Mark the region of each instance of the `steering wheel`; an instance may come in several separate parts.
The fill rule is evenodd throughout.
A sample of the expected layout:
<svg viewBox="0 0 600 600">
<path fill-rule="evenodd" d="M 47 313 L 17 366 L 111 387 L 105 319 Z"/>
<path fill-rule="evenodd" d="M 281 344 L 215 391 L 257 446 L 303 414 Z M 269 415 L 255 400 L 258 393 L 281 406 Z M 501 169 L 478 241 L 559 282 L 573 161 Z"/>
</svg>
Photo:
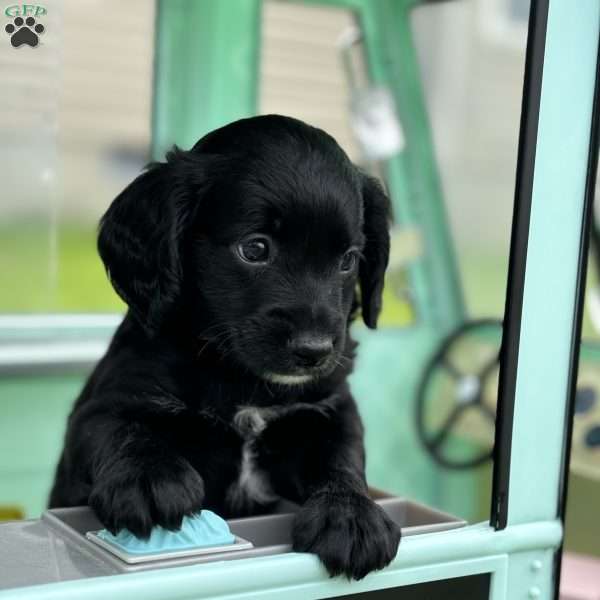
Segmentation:
<svg viewBox="0 0 600 600">
<path fill-rule="evenodd" d="M 420 440 L 434 460 L 443 467 L 453 469 L 469 469 L 482 464 L 491 459 L 493 450 L 496 409 L 497 383 L 499 363 L 499 350 L 502 333 L 502 322 L 495 319 L 480 319 L 466 322 L 444 338 L 425 368 L 417 389 L 416 426 Z"/>
<path fill-rule="evenodd" d="M 476 467 L 491 459 L 493 450 L 497 394 L 498 352 L 501 343 L 502 321 L 493 319 L 480 319 L 467 322 L 443 339 L 424 369 L 417 391 L 416 414 L 416 428 L 420 439 L 428 453 L 437 464 L 446 468 L 460 470 Z M 570 468 L 574 473 L 600 481 L 600 373 L 598 369 L 598 348 L 592 344 L 582 346 L 595 355 L 581 358 L 574 410 L 573 439 Z"/>
<path fill-rule="evenodd" d="M 424 369 L 417 389 L 416 406 L 416 427 L 418 435 L 426 450 L 437 463 L 446 468 L 462 470 L 476 467 L 491 459 L 493 450 L 497 394 L 497 378 L 502 330 L 502 320 L 485 318 L 466 322 L 444 338 Z M 579 375 L 575 405 L 571 470 L 585 476 L 600 480 L 600 374 L 597 366 L 600 361 L 596 352 L 595 360 L 580 360 Z M 592 222 L 590 251 L 592 256 L 591 267 L 595 270 L 596 278 L 600 282 L 600 224 L 596 218 Z M 596 331 L 600 333 L 600 284 L 587 295 L 586 310 Z M 465 344 L 471 346 L 471 353 L 465 353 Z"/>
</svg>

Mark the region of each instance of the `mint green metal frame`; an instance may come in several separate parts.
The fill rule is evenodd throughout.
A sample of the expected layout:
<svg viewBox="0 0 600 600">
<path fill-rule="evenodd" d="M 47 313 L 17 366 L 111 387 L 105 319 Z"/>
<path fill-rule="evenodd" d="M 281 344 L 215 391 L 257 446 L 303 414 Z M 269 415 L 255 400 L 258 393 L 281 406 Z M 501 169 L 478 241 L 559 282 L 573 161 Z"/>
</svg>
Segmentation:
<svg viewBox="0 0 600 600">
<path fill-rule="evenodd" d="M 596 68 L 600 14 L 600 4 L 595 0 L 579 1 L 576 7 L 568 1 L 552 0 L 549 7 L 546 47 L 540 108 L 520 340 L 514 415 L 512 454 L 515 460 L 511 460 L 508 521 L 510 525 L 555 518 L 559 499 L 564 432 L 570 371 L 571 349 L 580 340 L 573 340 L 578 283 L 578 261 L 583 238 L 582 231 Z M 535 502 L 531 501 L 531 491 L 535 489 Z"/>
<path fill-rule="evenodd" d="M 546 593 L 551 587 L 550 574 L 552 570 L 553 550 L 560 542 L 562 530 L 558 521 L 517 526 L 503 532 L 493 532 L 488 526 L 478 525 L 454 531 L 410 537 L 405 540 L 395 561 L 383 571 L 372 574 L 360 582 L 349 582 L 341 578 L 329 579 L 315 556 L 304 554 L 290 554 L 227 562 L 216 563 L 69 582 L 0 593 L 0 599 L 39 600 L 67 600 L 83 598 L 87 600 L 128 600 L 132 598 L 182 600 L 217 598 L 224 600 L 268 599 L 307 600 L 350 594 L 481 573 L 492 573 L 490 596 L 491 600 L 512 600 L 527 596 L 527 587 L 524 594 L 513 593 L 524 586 L 540 587 L 540 599 L 551 598 Z M 513 561 L 524 569 L 525 574 L 516 574 Z"/>
<path fill-rule="evenodd" d="M 507 528 L 497 532 L 485 523 L 458 530 L 417 536 L 402 541 L 397 557 L 389 567 L 358 582 L 329 579 L 315 557 L 307 554 L 290 554 L 62 583 L 0 593 L 0 599 L 101 598 L 189 599 L 194 598 L 248 599 L 257 598 L 316 599 L 485 572 L 492 574 L 490 596 L 491 600 L 511 600 L 528 597 L 550 600 L 554 595 L 554 557 L 563 537 L 558 505 L 563 463 L 564 436 L 569 377 L 573 377 L 571 355 L 574 334 L 577 330 L 576 310 L 584 216 L 584 202 L 600 24 L 600 4 L 595 0 L 578 0 L 576 9 L 571 0 L 549 0 L 545 55 L 525 281 L 513 429 Z"/>
</svg>

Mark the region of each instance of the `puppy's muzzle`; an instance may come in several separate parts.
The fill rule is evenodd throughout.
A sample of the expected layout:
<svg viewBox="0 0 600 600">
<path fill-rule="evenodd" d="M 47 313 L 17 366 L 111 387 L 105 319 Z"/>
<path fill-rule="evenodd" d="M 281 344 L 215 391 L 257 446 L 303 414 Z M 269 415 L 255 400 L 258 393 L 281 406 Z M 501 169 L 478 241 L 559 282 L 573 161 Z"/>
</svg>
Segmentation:
<svg viewBox="0 0 600 600">
<path fill-rule="evenodd" d="M 334 348 L 333 340 L 330 336 L 326 336 L 311 334 L 302 334 L 291 339 L 288 344 L 288 348 L 297 366 L 305 368 L 314 368 L 322 366 L 331 356 Z"/>
</svg>

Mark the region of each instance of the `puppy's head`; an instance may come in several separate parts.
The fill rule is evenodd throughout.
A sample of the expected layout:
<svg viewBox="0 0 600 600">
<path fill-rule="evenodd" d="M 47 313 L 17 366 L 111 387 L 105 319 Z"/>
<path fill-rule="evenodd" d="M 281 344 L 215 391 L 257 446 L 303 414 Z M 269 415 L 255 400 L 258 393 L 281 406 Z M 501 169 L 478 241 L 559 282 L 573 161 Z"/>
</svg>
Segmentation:
<svg viewBox="0 0 600 600">
<path fill-rule="evenodd" d="M 358 287 L 364 322 L 371 328 L 376 326 L 389 250 L 388 201 L 377 182 L 356 169 L 333 139 L 324 132 L 293 119 L 279 116 L 266 116 L 237 121 L 207 135 L 188 152 L 172 151 L 165 162 L 152 165 L 113 202 L 101 222 L 98 246 L 113 285 L 149 336 L 157 335 L 176 316 L 184 315 L 198 341 L 211 347 L 263 379 L 284 384 L 302 383 L 331 372 L 339 364 Z"/>
</svg>

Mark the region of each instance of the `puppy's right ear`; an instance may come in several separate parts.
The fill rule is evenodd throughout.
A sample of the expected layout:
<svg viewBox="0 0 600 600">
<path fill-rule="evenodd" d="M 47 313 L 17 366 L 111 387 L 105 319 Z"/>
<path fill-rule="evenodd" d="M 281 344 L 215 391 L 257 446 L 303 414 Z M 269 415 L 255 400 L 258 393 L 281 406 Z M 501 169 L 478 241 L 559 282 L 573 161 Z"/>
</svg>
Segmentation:
<svg viewBox="0 0 600 600">
<path fill-rule="evenodd" d="M 363 185 L 364 217 L 363 230 L 366 240 L 363 256 L 359 268 L 359 278 L 361 294 L 361 309 L 364 322 L 370 328 L 376 328 L 378 316 L 381 310 L 385 271 L 389 260 L 390 244 L 389 230 L 391 213 L 391 205 L 389 199 L 376 179 L 369 176 L 363 176 Z"/>
<path fill-rule="evenodd" d="M 166 163 L 153 163 L 125 189 L 113 202 L 101 220 L 98 239 L 98 251 L 104 263 L 111 283 L 149 336 L 155 335 L 178 302 L 182 280 L 182 268 L 181 253 L 185 232 L 210 181 L 209 169 L 212 161 L 210 156 L 174 150 L 167 155 Z"/>
</svg>

